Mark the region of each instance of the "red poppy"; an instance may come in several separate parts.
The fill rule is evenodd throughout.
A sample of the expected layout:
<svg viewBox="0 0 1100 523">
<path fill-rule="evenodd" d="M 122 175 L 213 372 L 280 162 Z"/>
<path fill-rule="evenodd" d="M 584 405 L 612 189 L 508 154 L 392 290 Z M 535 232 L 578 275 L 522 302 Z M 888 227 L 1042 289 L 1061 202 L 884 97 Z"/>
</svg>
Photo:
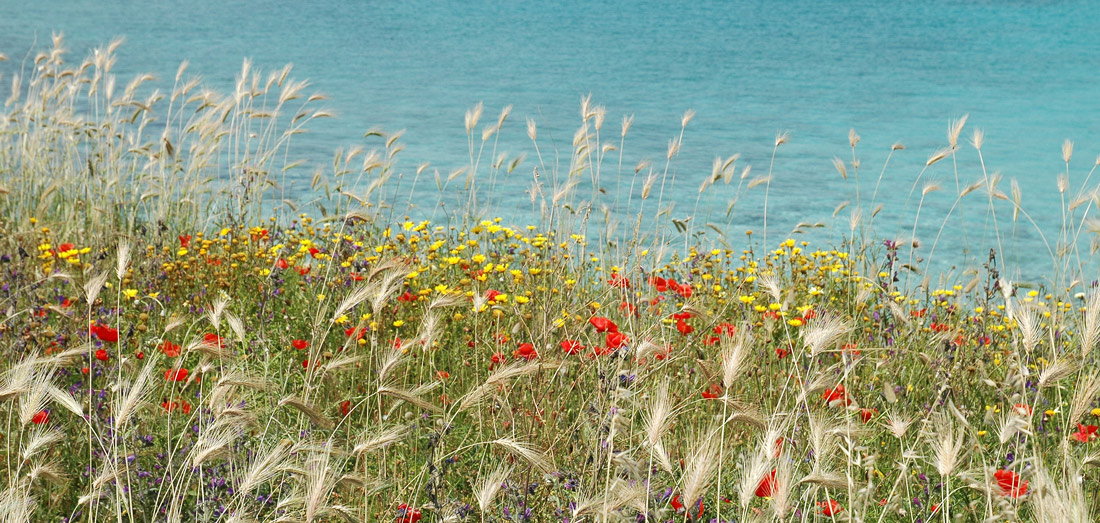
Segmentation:
<svg viewBox="0 0 1100 523">
<path fill-rule="evenodd" d="M 517 350 L 512 353 L 515 358 L 523 358 L 529 361 L 539 357 L 537 352 L 531 343 L 523 343 L 519 345 Z"/>
<path fill-rule="evenodd" d="M 301 363 L 304 369 L 308 369 L 309 365 L 309 361 L 307 358 L 305 361 L 304 359 Z"/>
<path fill-rule="evenodd" d="M 318 248 L 310 246 L 309 251 L 310 255 L 314 258 L 318 258 L 321 253 L 321 252 Z"/>
<path fill-rule="evenodd" d="M 66 297 L 61 303 L 62 308 L 68 308 L 72 306 L 72 303 L 70 299 Z"/>
<path fill-rule="evenodd" d="M 189 247 L 189 244 L 192 238 L 192 235 L 180 235 L 178 237 L 181 248 L 185 248 Z"/>
<path fill-rule="evenodd" d="M 306 349 L 309 345 L 309 341 L 298 339 L 296 339 L 291 342 L 292 347 L 298 350 Z"/>
<path fill-rule="evenodd" d="M 774 457 L 779 458 L 782 452 L 784 441 L 784 437 L 780 437 L 775 441 L 774 450 Z"/>
<path fill-rule="evenodd" d="M 783 359 L 784 358 L 790 354 L 790 350 L 786 348 L 782 347 L 777 347 L 775 350 L 776 354 L 779 359 Z"/>
<path fill-rule="evenodd" d="M 681 311 L 671 315 L 671 318 L 677 320 L 686 320 L 692 318 L 692 313 L 685 311 Z"/>
<path fill-rule="evenodd" d="M 349 278 L 354 281 L 361 281 L 365 278 L 361 274 L 352 272 L 354 273 L 349 273 Z"/>
<path fill-rule="evenodd" d="M 677 293 L 684 298 L 690 298 L 693 293 L 693 287 L 689 284 L 682 284 L 678 285 L 674 288 Z"/>
<path fill-rule="evenodd" d="M 670 504 L 676 513 L 681 513 L 685 512 L 685 507 L 681 501 L 680 495 L 675 495 L 670 502 Z M 696 519 L 702 518 L 704 507 L 702 497 L 698 500 Z"/>
<path fill-rule="evenodd" d="M 663 292 L 667 291 L 668 287 L 667 281 L 663 278 L 654 276 L 649 278 L 648 283 L 654 287 L 658 292 Z"/>
<path fill-rule="evenodd" d="M 1078 441 L 1084 443 L 1094 440 L 1098 437 L 1097 433 L 1098 429 L 1098 425 L 1089 425 L 1077 424 L 1077 432 L 1073 433 L 1072 437 Z"/>
<path fill-rule="evenodd" d="M 170 369 L 165 371 L 165 379 L 168 381 L 173 381 L 178 382 L 186 380 L 189 372 L 187 368 L 181 368 L 177 369 Z"/>
<path fill-rule="evenodd" d="M 843 345 L 841 354 L 851 356 L 859 356 L 861 353 L 861 351 L 857 349 L 857 345 L 854 343 L 847 343 Z"/>
<path fill-rule="evenodd" d="M 560 345 L 563 350 L 570 355 L 574 355 L 578 354 L 583 351 L 585 347 L 578 342 L 573 340 L 563 340 Z"/>
<path fill-rule="evenodd" d="M 628 315 L 638 317 L 637 307 L 634 305 L 624 300 L 619 306 L 619 310 L 622 311 Z"/>
<path fill-rule="evenodd" d="M 861 408 L 860 411 L 860 417 L 864 423 L 868 423 L 873 417 L 878 412 L 877 409 L 867 408 Z"/>
<path fill-rule="evenodd" d="M 1013 410 L 1021 416 L 1029 417 L 1033 415 L 1033 410 L 1030 406 L 1026 404 L 1019 403 L 1014 405 Z"/>
<path fill-rule="evenodd" d="M 57 252 L 62 253 L 73 250 L 75 247 L 75 245 L 71 243 L 63 243 L 57 246 Z"/>
<path fill-rule="evenodd" d="M 764 475 L 764 476 L 760 481 L 756 489 L 755 494 L 756 497 L 771 497 L 774 491 L 776 482 L 776 476 L 777 470 L 775 469 Z"/>
<path fill-rule="evenodd" d="M 694 331 L 694 327 L 693 327 L 682 320 L 677 319 L 676 324 L 676 329 L 683 335 L 688 335 Z"/>
<path fill-rule="evenodd" d="M 436 370 L 436 374 L 439 379 L 442 380 L 448 379 L 450 376 L 449 372 L 441 370 L 437 371 Z"/>
<path fill-rule="evenodd" d="M 817 505 L 822 508 L 821 514 L 827 516 L 833 516 L 837 515 L 845 509 L 841 506 L 839 502 L 830 499 L 826 502 L 818 502 Z"/>
<path fill-rule="evenodd" d="M 494 302 L 498 296 L 503 293 L 494 289 L 489 289 L 485 294 L 485 298 L 487 302 Z"/>
<path fill-rule="evenodd" d="M 109 360 L 109 356 L 106 350 L 102 349 L 95 350 L 95 357 L 97 360 L 105 362 Z"/>
<path fill-rule="evenodd" d="M 103 342 L 110 343 L 118 343 L 118 331 L 109 327 L 96 324 L 93 324 L 90 328 L 90 332 Z"/>
<path fill-rule="evenodd" d="M 224 344 L 224 339 L 214 333 L 206 333 L 203 339 L 206 344 L 219 349 L 223 348 Z"/>
<path fill-rule="evenodd" d="M 311 267 L 306 266 L 308 267 L 300 267 L 296 270 L 299 272 L 300 276 L 304 276 L 310 273 L 311 271 Z"/>
<path fill-rule="evenodd" d="M 1020 497 L 1027 493 L 1028 486 L 1028 482 L 1022 480 L 1020 476 L 1012 471 L 1003 469 L 995 472 L 994 476 L 999 486 L 1002 491 L 1003 495 L 1014 498 Z"/>
<path fill-rule="evenodd" d="M 630 283 L 629 279 L 620 275 L 618 272 L 613 273 L 608 281 L 608 284 L 613 287 L 624 288 L 630 288 Z"/>
<path fill-rule="evenodd" d="M 287 260 L 282 258 L 279 258 L 275 263 L 275 267 L 279 269 L 285 270 L 289 268 L 289 264 Z"/>
<path fill-rule="evenodd" d="M 504 362 L 506 358 L 504 354 L 500 352 L 496 352 L 491 356 L 491 360 L 490 369 L 491 370 L 498 364 Z"/>
<path fill-rule="evenodd" d="M 402 503 L 398 507 L 396 523 L 417 523 L 421 518 L 421 510 L 412 508 L 408 504 Z"/>
<path fill-rule="evenodd" d="M 181 347 L 167 340 L 163 340 L 161 344 L 159 344 L 158 349 L 164 353 L 168 357 L 178 357 L 181 353 Z"/>
<path fill-rule="evenodd" d="M 736 333 L 736 328 L 732 323 L 724 322 L 717 325 L 713 330 L 714 334 L 722 335 L 727 336 L 734 336 Z"/>
<path fill-rule="evenodd" d="M 137 359 L 142 360 L 144 357 L 144 352 L 142 351 L 140 351 L 136 353 L 136 355 Z"/>
<path fill-rule="evenodd" d="M 823 398 L 827 404 L 831 406 L 842 403 L 845 405 L 851 405 L 851 399 L 847 397 L 846 390 L 842 384 L 838 384 L 835 388 L 826 389 Z"/>
<path fill-rule="evenodd" d="M 612 332 L 608 332 L 605 339 L 606 345 L 609 349 L 617 349 L 626 344 L 629 340 L 626 335 L 613 330 Z"/>
<path fill-rule="evenodd" d="M 349 413 L 351 404 L 350 400 L 345 400 L 340 403 L 340 410 L 342 417 L 346 417 Z"/>
<path fill-rule="evenodd" d="M 618 327 L 614 322 L 604 317 L 594 316 L 588 320 L 590 324 L 595 327 L 598 333 L 611 332 L 618 332 Z"/>
<path fill-rule="evenodd" d="M 713 346 L 719 344 L 721 340 L 718 336 L 706 336 L 703 340 L 705 346 Z"/>
<path fill-rule="evenodd" d="M 170 402 L 166 401 L 161 404 L 165 411 L 169 413 L 177 409 L 182 410 L 184 414 L 189 414 L 191 410 L 191 405 L 186 402 Z"/>
<path fill-rule="evenodd" d="M 398 297 L 398 301 L 405 302 L 410 302 L 415 301 L 416 298 L 417 297 L 407 290 L 403 294 Z"/>
<path fill-rule="evenodd" d="M 709 385 L 708 389 L 703 391 L 701 395 L 705 399 L 717 399 L 723 394 L 723 390 L 720 384 L 716 383 L 713 383 Z"/>
<path fill-rule="evenodd" d="M 354 337 L 357 339 L 363 339 L 367 332 L 366 328 L 362 327 L 356 327 L 352 326 L 354 327 L 350 327 L 344 331 L 346 337 Z"/>
<path fill-rule="evenodd" d="M 32 422 L 36 424 L 46 424 L 49 420 L 49 413 L 44 410 L 40 410 L 32 416 Z"/>
</svg>

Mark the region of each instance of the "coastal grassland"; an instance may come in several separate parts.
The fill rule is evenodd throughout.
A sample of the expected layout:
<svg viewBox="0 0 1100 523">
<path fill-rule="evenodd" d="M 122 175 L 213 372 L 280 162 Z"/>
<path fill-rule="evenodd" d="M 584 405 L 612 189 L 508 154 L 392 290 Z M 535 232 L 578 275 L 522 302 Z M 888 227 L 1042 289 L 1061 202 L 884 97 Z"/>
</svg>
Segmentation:
<svg viewBox="0 0 1100 523">
<path fill-rule="evenodd" d="M 911 186 L 916 211 L 898 232 L 878 233 L 876 195 L 858 197 L 834 245 L 815 245 L 794 231 L 709 240 L 697 232 L 709 224 L 674 219 L 666 210 L 676 176 L 675 159 L 692 115 L 687 113 L 661 162 L 624 168 L 632 186 L 605 194 L 600 188 L 624 176 L 620 155 L 632 120 L 601 138 L 606 111 L 585 99 L 567 162 L 543 160 L 536 122 L 526 122 L 536 165 L 528 224 L 492 217 L 491 194 L 525 159 L 501 157 L 493 146 L 510 112 L 483 124 L 481 105 L 466 114 L 470 165 L 435 178 L 436 188 L 461 185 L 462 212 L 438 221 L 414 217 L 426 186 L 414 191 L 425 165 L 402 179 L 399 136 L 383 134 L 384 148 L 338 151 L 332 166 L 311 178 L 316 200 L 300 202 L 280 192 L 297 166 L 289 142 L 309 120 L 328 116 L 286 69 L 266 76 L 245 65 L 233 93 L 224 97 L 179 74 L 169 95 L 143 89 L 141 76 L 119 94 L 111 74 L 113 44 L 74 68 L 65 65 L 60 37 L 16 87 L 0 126 L 1 413 L 0 451 L 5 470 L 0 512 L 4 521 L 830 521 L 1092 521 L 1100 507 L 1090 493 L 1100 484 L 1100 375 L 1093 352 L 1100 337 L 1100 291 L 1085 270 L 1096 187 L 1068 185 L 1072 143 L 1064 147 L 1063 217 L 1046 280 L 1013 282 L 1001 261 L 1000 230 L 991 231 L 993 254 L 966 270 L 931 275 L 916 233 L 924 200 L 938 185 Z M 773 173 L 754 175 L 733 156 L 719 159 L 698 190 L 699 199 L 732 185 L 737 199 L 770 191 Z M 968 186 L 956 182 L 957 200 L 1028 223 L 1018 190 L 1003 194 L 994 174 Z M 966 119 L 951 124 L 946 147 L 925 164 L 954 160 Z M 850 133 L 853 161 L 834 163 L 841 178 L 858 181 L 857 133 Z M 610 210 L 625 208 L 629 225 L 619 232 Z M 974 132 L 968 145 L 981 151 L 982 135 Z"/>
</svg>

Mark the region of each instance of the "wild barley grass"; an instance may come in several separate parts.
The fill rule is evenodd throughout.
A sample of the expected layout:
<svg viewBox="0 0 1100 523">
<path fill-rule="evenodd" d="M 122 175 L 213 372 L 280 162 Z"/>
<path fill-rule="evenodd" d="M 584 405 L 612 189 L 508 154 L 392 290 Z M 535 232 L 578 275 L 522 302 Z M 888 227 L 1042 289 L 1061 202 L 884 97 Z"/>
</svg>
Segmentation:
<svg viewBox="0 0 1100 523">
<path fill-rule="evenodd" d="M 703 244 L 695 220 L 673 220 L 669 205 L 677 174 L 675 161 L 693 113 L 686 112 L 660 166 L 637 165 L 629 189 L 608 196 L 598 189 L 613 175 L 622 188 L 622 154 L 632 118 L 606 143 L 606 111 L 586 98 L 564 172 L 544 160 L 535 120 L 525 120 L 534 153 L 531 226 L 481 218 L 502 178 L 520 170 L 525 157 L 502 158 L 495 148 L 511 110 L 483 125 L 481 104 L 465 114 L 470 163 L 435 182 L 463 179 L 464 210 L 442 222 L 402 217 L 424 193 L 401 187 L 399 135 L 386 135 L 384 151 L 337 151 L 331 172 L 313 175 L 315 214 L 302 214 L 282 191 L 284 172 L 296 172 L 290 140 L 311 119 L 327 116 L 286 69 L 265 76 L 244 63 L 234 94 L 220 96 L 180 72 L 170 95 L 142 91 L 143 76 L 118 95 L 111 72 L 115 43 L 69 69 L 59 37 L 13 94 L 0 127 L 0 258 L 4 266 L 0 401 L 5 479 L 0 505 L 3 521 L 521 521 L 990 520 L 1091 521 L 1096 513 L 1100 379 L 1092 352 L 1100 338 L 1100 288 L 1087 270 L 1097 187 L 1060 182 L 1059 193 L 1071 193 L 1045 282 L 1011 282 L 998 229 L 985 263 L 939 276 L 919 261 L 938 247 L 915 239 L 926 195 L 942 188 L 917 176 L 912 220 L 877 225 L 878 194 L 895 146 L 887 154 L 869 201 L 858 191 L 857 132 L 849 134 L 853 160 L 832 159 L 837 172 L 857 186 L 843 238 L 830 247 L 772 232 Z M 1007 197 L 982 161 L 982 181 L 966 187 L 955 174 L 956 205 L 985 205 L 990 214 L 1026 218 L 1017 188 Z M 727 216 L 741 198 L 768 192 L 775 171 L 756 177 L 733 156 L 718 160 L 698 195 L 739 180 Z M 948 147 L 931 155 L 926 166 L 956 157 L 965 116 L 949 125 Z M 976 131 L 970 144 L 980 152 L 984 136 Z M 1074 146 L 1061 150 L 1068 172 Z M 780 132 L 774 150 L 793 138 Z"/>
</svg>

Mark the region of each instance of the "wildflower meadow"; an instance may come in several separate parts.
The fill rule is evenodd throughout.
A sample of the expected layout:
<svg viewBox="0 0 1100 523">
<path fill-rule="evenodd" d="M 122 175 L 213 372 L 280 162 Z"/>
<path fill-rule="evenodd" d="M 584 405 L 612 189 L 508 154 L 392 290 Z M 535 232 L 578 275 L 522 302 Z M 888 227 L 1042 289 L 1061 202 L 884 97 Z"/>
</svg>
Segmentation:
<svg viewBox="0 0 1100 523">
<path fill-rule="evenodd" d="M 215 92 L 181 67 L 175 79 L 114 77 L 115 42 L 70 65 L 58 37 L 14 83 L 0 122 L 0 388 L 1 520 L 6 521 L 359 521 L 398 522 L 1094 521 L 1100 508 L 1100 370 L 1092 353 L 1100 339 L 1100 295 L 1094 261 L 1100 199 L 1092 161 L 1079 159 L 1068 140 L 1061 152 L 1067 171 L 1050 187 L 1063 200 L 1060 230 L 1035 226 L 1017 186 L 977 163 L 984 137 L 962 118 L 949 123 L 943 146 L 922 163 L 952 184 L 906 173 L 905 183 L 881 180 L 892 154 L 922 154 L 899 144 L 887 151 L 862 151 L 855 129 L 849 137 L 851 160 L 821 160 L 862 198 L 838 203 L 831 220 L 778 231 L 766 212 L 774 167 L 744 165 L 736 155 L 716 159 L 712 173 L 676 173 L 675 160 L 693 115 L 686 112 L 667 150 L 636 166 L 621 161 L 632 120 L 614 118 L 588 98 L 582 102 L 577 131 L 553 152 L 534 119 L 516 123 L 508 108 L 489 116 L 479 104 L 464 115 L 471 162 L 447 173 L 402 158 L 400 133 L 368 132 L 369 145 L 336 150 L 331 165 L 309 168 L 296 160 L 293 137 L 329 114 L 290 69 L 257 72 L 245 61 L 232 93 Z M 1034 279 L 1006 263 L 1004 242 L 1023 229 L 1049 246 L 1050 259 Z M 948 239 L 959 222 L 921 204 L 940 194 L 988 219 L 969 226 L 969 256 Z M 724 218 L 686 220 L 664 211 L 673 202 L 685 209 L 717 193 L 732 200 Z M 884 190 L 911 194 L 907 211 L 879 207 L 869 190 L 877 177 Z M 493 145 L 501 133 L 526 134 L 532 148 L 526 155 L 506 156 Z M 493 194 L 514 178 L 528 179 L 521 213 Z M 763 214 L 750 230 L 728 227 L 725 218 L 751 206 Z M 790 138 L 780 133 L 772 150 L 781 152 Z M 959 168 L 977 177 L 959 184 Z"/>
</svg>

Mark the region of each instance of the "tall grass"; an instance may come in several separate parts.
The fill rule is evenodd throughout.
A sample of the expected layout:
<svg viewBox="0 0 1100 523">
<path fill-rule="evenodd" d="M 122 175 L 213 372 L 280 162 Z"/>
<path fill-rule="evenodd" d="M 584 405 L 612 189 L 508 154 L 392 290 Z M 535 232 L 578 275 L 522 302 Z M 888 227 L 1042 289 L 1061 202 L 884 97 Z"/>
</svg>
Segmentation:
<svg viewBox="0 0 1100 523">
<path fill-rule="evenodd" d="M 913 211 L 881 208 L 879 190 L 902 191 L 884 178 L 897 145 L 886 151 L 870 199 L 860 183 L 859 135 L 850 133 L 851 161 L 833 160 L 839 176 L 852 183 L 856 202 L 836 206 L 833 246 L 792 239 L 823 224 L 726 236 L 732 214 L 755 198 L 765 209 L 787 134 L 777 136 L 767 174 L 756 176 L 735 155 L 718 159 L 695 193 L 691 217 L 672 219 L 676 183 L 696 182 L 675 167 L 693 112 L 686 112 L 660 163 L 622 164 L 632 118 L 608 132 L 606 110 L 583 99 L 580 127 L 559 160 L 533 120 L 526 120 L 531 156 L 503 156 L 496 147 L 512 110 L 486 122 L 480 104 L 466 114 L 469 163 L 446 175 L 420 164 L 408 175 L 398 162 L 401 135 L 381 133 L 383 148 L 339 150 L 298 200 L 282 190 L 303 165 L 293 160 L 292 138 L 325 113 L 286 68 L 265 76 L 245 63 L 230 96 L 209 91 L 181 67 L 170 93 L 162 96 L 143 74 L 117 93 L 112 43 L 75 67 L 66 66 L 60 37 L 18 77 L 0 127 L 0 258 L 3 264 L 0 405 L 5 478 L 0 504 L 3 521 L 655 521 L 846 520 L 881 521 L 1094 520 L 1100 383 L 1092 352 L 1100 338 L 1100 290 L 1090 274 L 1097 194 L 1090 172 L 1073 187 L 1072 143 L 1063 148 L 1063 227 L 1043 239 L 1052 259 L 1046 281 L 1012 282 L 1000 224 L 1033 226 L 1018 189 L 1005 193 L 980 156 L 982 179 L 964 186 L 956 162 L 966 118 L 950 125 L 946 148 L 930 156 L 926 167 L 952 159 L 956 194 L 947 216 L 927 217 L 925 197 L 944 188 L 917 175 L 909 190 Z M 960 255 L 952 215 L 964 204 L 989 215 L 988 225 L 963 224 L 970 251 L 992 254 L 936 275 L 932 259 Z M 492 218 L 507 181 L 530 170 L 530 227 Z M 457 206 L 435 223 L 415 217 L 436 195 Z M 916 238 L 927 219 L 952 240 Z M 970 146 L 981 152 L 982 133 L 973 133 Z M 899 220 L 875 223 L 882 211 Z"/>
</svg>

